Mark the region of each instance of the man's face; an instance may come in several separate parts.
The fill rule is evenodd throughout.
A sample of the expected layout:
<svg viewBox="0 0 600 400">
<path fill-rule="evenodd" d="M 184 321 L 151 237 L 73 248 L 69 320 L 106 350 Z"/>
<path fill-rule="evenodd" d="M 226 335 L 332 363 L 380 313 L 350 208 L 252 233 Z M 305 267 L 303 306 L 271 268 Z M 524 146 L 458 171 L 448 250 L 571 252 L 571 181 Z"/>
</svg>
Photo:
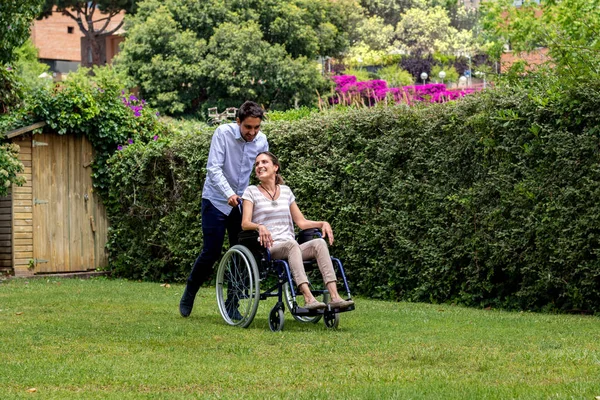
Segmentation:
<svg viewBox="0 0 600 400">
<path fill-rule="evenodd" d="M 246 142 L 251 142 L 257 135 L 260 129 L 261 119 L 257 117 L 248 117 L 241 121 L 238 117 L 237 122 L 240 127 L 240 131 L 242 136 Z"/>
</svg>

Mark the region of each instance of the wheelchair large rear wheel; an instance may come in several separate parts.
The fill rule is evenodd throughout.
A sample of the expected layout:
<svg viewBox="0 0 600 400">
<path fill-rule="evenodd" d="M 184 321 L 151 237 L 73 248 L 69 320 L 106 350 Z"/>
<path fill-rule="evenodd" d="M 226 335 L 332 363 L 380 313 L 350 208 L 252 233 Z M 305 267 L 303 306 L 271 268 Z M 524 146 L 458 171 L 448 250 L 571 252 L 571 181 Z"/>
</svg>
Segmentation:
<svg viewBox="0 0 600 400">
<path fill-rule="evenodd" d="M 289 283 L 285 283 L 283 286 L 284 295 L 285 303 L 290 313 L 293 309 L 293 300 L 292 293 L 290 289 Z M 310 323 L 317 323 L 321 319 L 322 315 L 310 315 L 312 316 L 304 315 L 296 315 L 292 313 L 293 318 L 299 322 Z M 322 300 L 324 303 L 328 303 L 328 294 L 324 292 Z M 303 298 L 301 294 L 296 293 L 296 297 Z"/>
<path fill-rule="evenodd" d="M 252 322 L 255 316 L 260 298 L 259 274 L 255 259 L 250 250 L 244 246 L 239 245 L 235 245 L 227 251 L 220 263 L 217 271 L 216 286 L 217 301 L 220 313 L 227 324 L 234 326 L 239 326 L 245 328 Z"/>
</svg>

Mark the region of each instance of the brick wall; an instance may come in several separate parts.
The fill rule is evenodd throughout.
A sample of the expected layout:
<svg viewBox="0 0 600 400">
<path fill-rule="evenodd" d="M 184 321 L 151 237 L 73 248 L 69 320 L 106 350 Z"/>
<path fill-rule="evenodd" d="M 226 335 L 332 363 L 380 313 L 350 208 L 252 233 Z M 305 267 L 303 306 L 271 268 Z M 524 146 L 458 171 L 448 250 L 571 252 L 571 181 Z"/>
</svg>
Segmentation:
<svg viewBox="0 0 600 400">
<path fill-rule="evenodd" d="M 58 12 L 53 12 L 50 17 L 40 20 L 35 20 L 32 28 L 31 35 L 33 43 L 39 50 L 39 58 L 50 60 L 64 60 L 68 61 L 81 62 L 81 39 L 83 36 L 77 24 L 73 19 Z M 124 18 L 124 11 L 122 13 L 114 17 L 107 29 L 109 30 L 116 26 Z M 114 49 L 108 58 L 106 59 L 110 61 L 114 55 Z M 94 19 L 99 19 L 101 14 L 97 12 Z M 96 24 L 102 26 L 100 22 Z"/>
<path fill-rule="evenodd" d="M 511 65 L 517 61 L 522 60 L 526 61 L 529 65 L 530 68 L 534 67 L 543 63 L 549 60 L 548 52 L 548 48 L 540 48 L 528 53 L 518 53 L 511 51 L 506 52 L 502 54 L 501 59 L 501 73 L 505 72 L 509 69 Z"/>
</svg>

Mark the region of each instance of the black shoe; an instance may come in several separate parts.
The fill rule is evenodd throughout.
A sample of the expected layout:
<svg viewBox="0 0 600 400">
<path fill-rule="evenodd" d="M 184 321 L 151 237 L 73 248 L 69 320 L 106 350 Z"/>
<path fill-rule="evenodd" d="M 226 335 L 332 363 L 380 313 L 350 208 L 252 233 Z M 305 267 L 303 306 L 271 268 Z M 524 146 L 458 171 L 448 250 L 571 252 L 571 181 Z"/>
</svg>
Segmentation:
<svg viewBox="0 0 600 400">
<path fill-rule="evenodd" d="M 187 318 L 191 314 L 193 307 L 197 291 L 191 291 L 187 285 L 184 291 L 179 305 L 179 309 L 181 316 Z"/>
<path fill-rule="evenodd" d="M 227 311 L 227 313 L 229 317 L 232 321 L 239 321 L 243 319 L 243 317 L 240 313 L 238 309 L 239 305 L 238 301 L 227 299 L 225 303 L 225 307 Z"/>
</svg>

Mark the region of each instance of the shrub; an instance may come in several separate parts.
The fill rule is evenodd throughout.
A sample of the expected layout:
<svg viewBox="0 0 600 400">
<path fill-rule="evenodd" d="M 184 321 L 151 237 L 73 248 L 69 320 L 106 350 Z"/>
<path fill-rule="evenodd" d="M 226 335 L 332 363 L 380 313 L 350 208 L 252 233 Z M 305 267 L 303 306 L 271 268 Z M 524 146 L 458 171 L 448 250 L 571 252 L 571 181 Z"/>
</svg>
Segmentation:
<svg viewBox="0 0 600 400">
<path fill-rule="evenodd" d="M 600 208 L 600 170 L 598 138 L 600 134 L 600 83 L 593 81 L 571 88 L 534 81 L 531 88 L 496 89 L 465 97 L 459 101 L 427 106 L 334 109 L 294 122 L 280 121 L 264 125 L 272 151 L 280 157 L 287 182 L 293 189 L 306 218 L 330 220 L 337 236 L 332 253 L 342 258 L 354 292 L 377 298 L 415 301 L 456 302 L 467 305 L 539 310 L 575 310 L 600 311 Z M 199 197 L 210 136 L 209 132 L 132 146 L 113 157 L 112 215 L 118 217 L 113 229 L 111 253 L 116 273 L 146 279 L 184 279 L 201 248 Z"/>
<path fill-rule="evenodd" d="M 392 65 L 383 68 L 378 71 L 378 75 L 381 79 L 386 81 L 390 87 L 400 87 L 409 85 L 414 84 L 414 79 L 412 75 L 398 66 L 399 65 Z"/>
<path fill-rule="evenodd" d="M 94 185 L 104 200 L 108 197 L 108 173 L 105 161 L 121 146 L 130 141 L 151 141 L 155 136 L 165 134 L 169 131 L 158 120 L 156 112 L 146 105 L 144 100 L 140 99 L 123 89 L 128 83 L 125 77 L 117 73 L 110 67 L 94 67 L 93 72 L 86 68 L 80 68 L 76 73 L 70 73 L 68 79 L 48 89 L 34 92 L 32 97 L 27 100 L 26 108 L 22 110 L 30 121 L 36 122 L 41 120 L 47 122 L 48 128 L 60 134 L 85 134 L 92 144 L 96 152 L 93 167 Z"/>
</svg>

